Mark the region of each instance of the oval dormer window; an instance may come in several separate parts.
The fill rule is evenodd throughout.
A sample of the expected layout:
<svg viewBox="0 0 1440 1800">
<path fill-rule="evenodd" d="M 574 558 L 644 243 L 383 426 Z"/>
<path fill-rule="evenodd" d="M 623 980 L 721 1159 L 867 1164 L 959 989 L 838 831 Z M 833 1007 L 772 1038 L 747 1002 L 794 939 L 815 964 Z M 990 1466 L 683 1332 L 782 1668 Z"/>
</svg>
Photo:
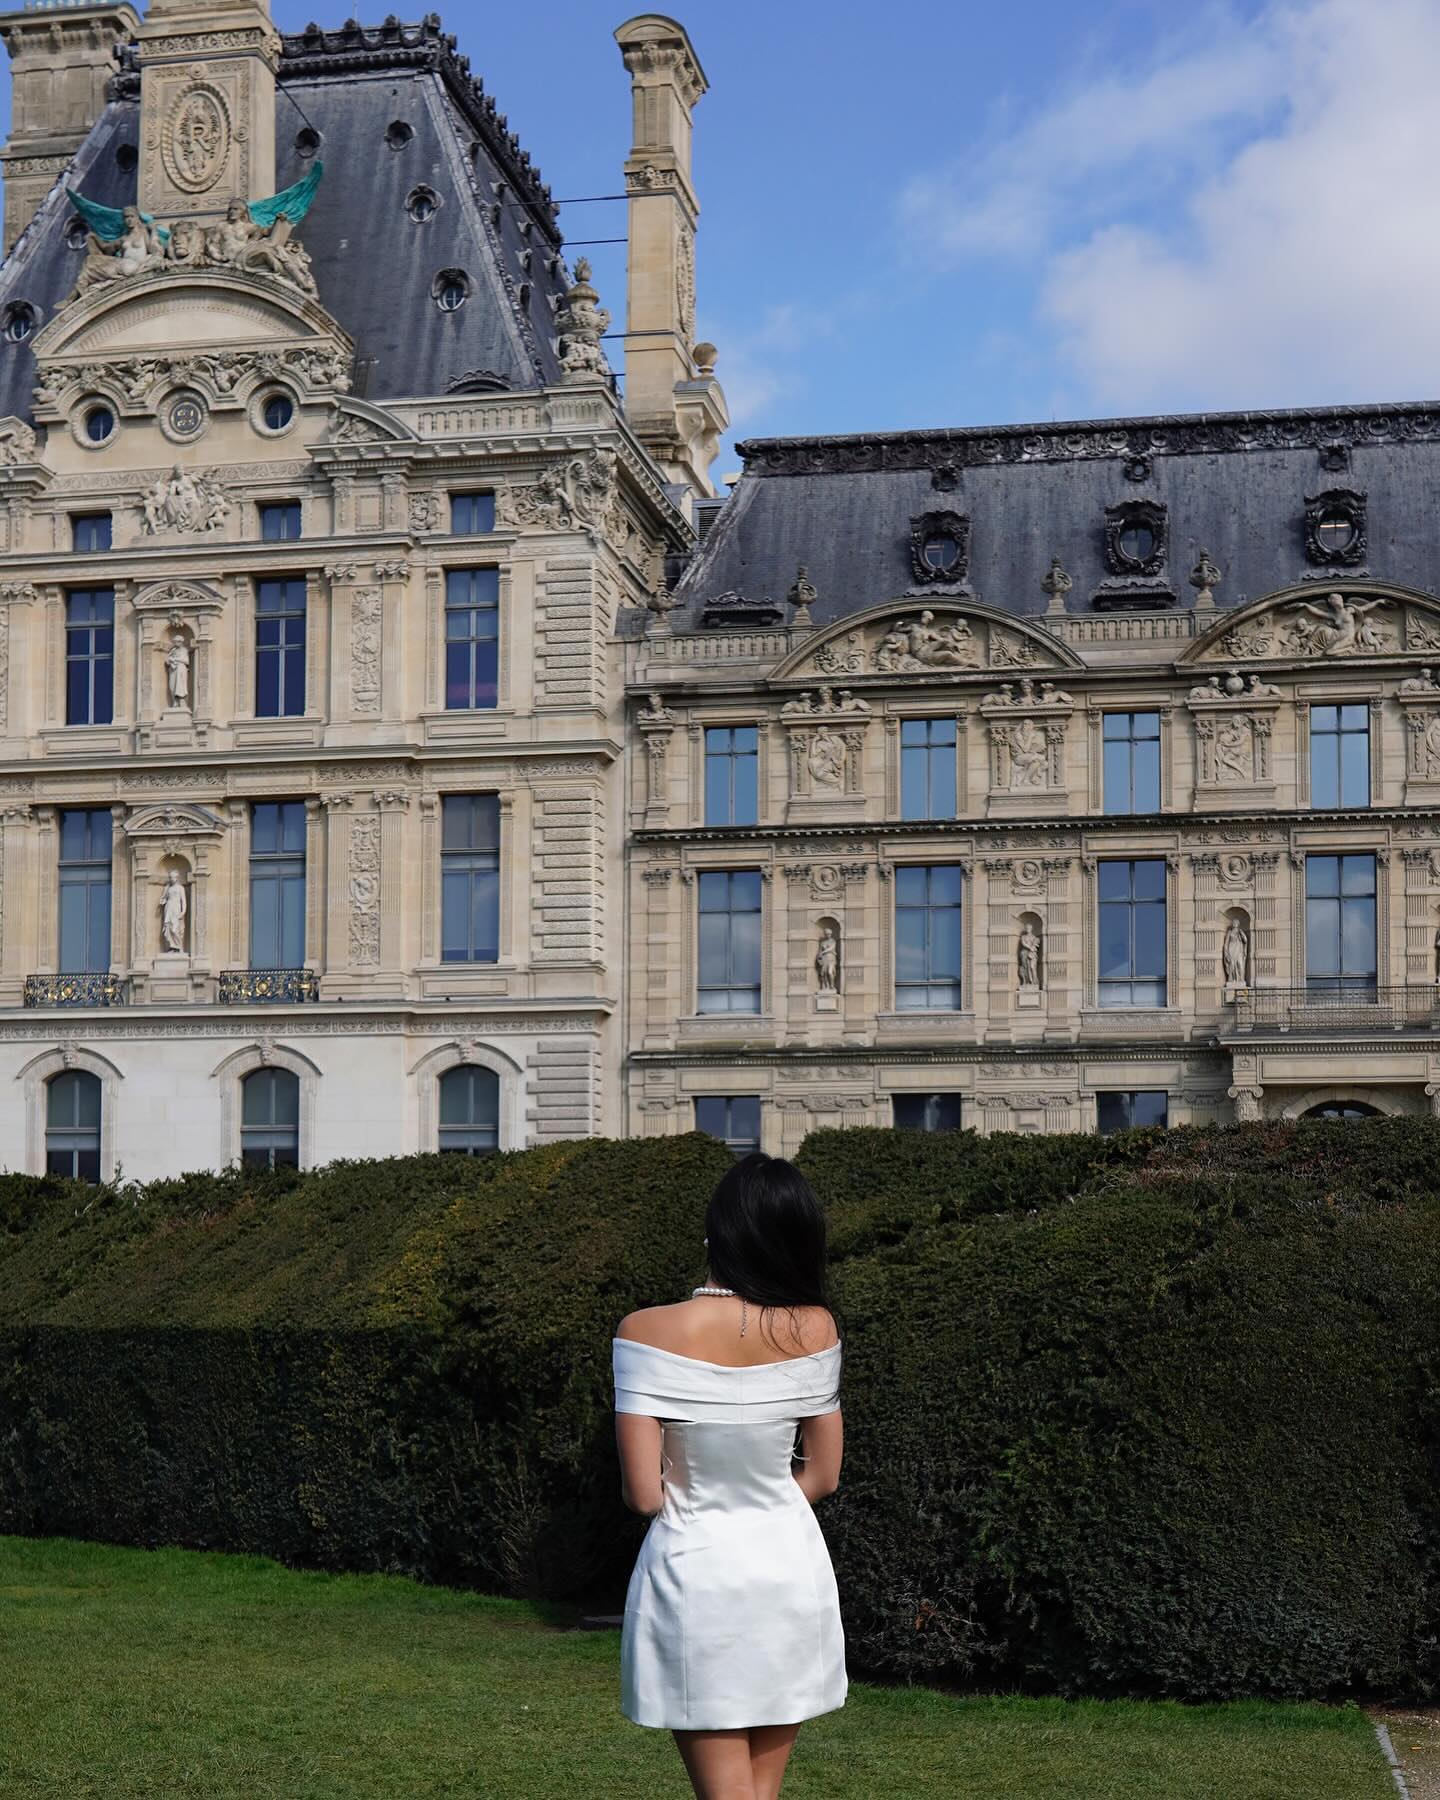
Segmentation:
<svg viewBox="0 0 1440 1800">
<path fill-rule="evenodd" d="M 1331 554 L 1342 552 L 1350 548 L 1357 536 L 1357 527 L 1353 518 L 1346 512 L 1332 508 L 1322 513 L 1315 525 L 1315 536 L 1322 549 Z"/>
<path fill-rule="evenodd" d="M 958 539 L 954 534 L 946 532 L 935 532 L 925 537 L 922 548 L 922 557 L 927 567 L 939 574 L 947 573 L 958 565 L 961 555 L 961 546 Z"/>
<path fill-rule="evenodd" d="M 1153 529 L 1148 525 L 1141 522 L 1132 522 L 1124 526 L 1119 535 L 1118 544 L 1120 555 L 1127 561 L 1138 566 L 1148 563 L 1156 552 L 1156 538 Z"/>
</svg>

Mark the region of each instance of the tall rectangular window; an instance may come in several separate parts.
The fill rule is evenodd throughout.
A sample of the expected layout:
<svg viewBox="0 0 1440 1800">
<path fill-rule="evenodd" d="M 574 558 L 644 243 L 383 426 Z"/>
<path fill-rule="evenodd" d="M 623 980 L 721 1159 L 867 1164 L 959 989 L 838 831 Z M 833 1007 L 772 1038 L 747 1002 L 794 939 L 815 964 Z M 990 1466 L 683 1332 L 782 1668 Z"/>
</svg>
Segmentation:
<svg viewBox="0 0 1440 1800">
<path fill-rule="evenodd" d="M 739 1096 L 700 1096 L 695 1099 L 695 1128 L 721 1140 L 738 1156 L 760 1149 L 761 1097 L 754 1095 Z"/>
<path fill-rule="evenodd" d="M 956 752 L 957 732 L 955 719 L 902 720 L 900 727 L 901 761 L 901 818 L 906 819 L 953 819 L 957 812 Z"/>
<path fill-rule="evenodd" d="M 255 803 L 251 815 L 250 882 L 250 965 L 257 969 L 289 969 L 303 967 L 305 954 L 306 866 L 306 810 L 303 802 Z"/>
<path fill-rule="evenodd" d="M 705 728 L 705 824 L 756 824 L 758 815 L 758 731 L 756 727 L 725 727 Z"/>
<path fill-rule="evenodd" d="M 446 662 L 446 709 L 471 710 L 497 706 L 499 570 L 494 568 L 447 570 L 445 609 Z"/>
<path fill-rule="evenodd" d="M 895 1127 L 930 1132 L 952 1132 L 961 1129 L 961 1100 L 957 1094 L 915 1094 L 893 1095 L 893 1122 Z"/>
<path fill-rule="evenodd" d="M 476 535 L 492 533 L 495 528 L 495 498 L 493 492 L 455 493 L 451 495 L 451 533 L 457 535 Z"/>
<path fill-rule="evenodd" d="M 961 870 L 955 865 L 917 865 L 895 870 L 895 1004 L 899 1010 L 959 1010 L 962 1000 Z"/>
<path fill-rule="evenodd" d="M 1105 813 L 1154 813 L 1160 810 L 1160 717 L 1158 712 L 1106 712 L 1102 717 L 1103 769 L 1103 809 Z"/>
<path fill-rule="evenodd" d="M 762 885 L 759 870 L 705 871 L 699 874 L 699 973 L 697 1006 L 700 1013 L 759 1013 L 761 1009 Z"/>
<path fill-rule="evenodd" d="M 112 515 L 108 512 L 98 512 L 72 515 L 72 551 L 77 552 L 90 552 L 107 551 L 112 548 Z"/>
<path fill-rule="evenodd" d="M 1310 751 L 1311 805 L 1316 808 L 1364 807 L 1370 805 L 1369 705 L 1363 704 L 1313 705 L 1310 712 Z"/>
<path fill-rule="evenodd" d="M 1165 1127 L 1168 1123 L 1168 1092 L 1161 1090 L 1109 1091 L 1097 1094 L 1097 1127 L 1102 1134 L 1125 1129 L 1153 1126 Z"/>
<path fill-rule="evenodd" d="M 1166 1003 L 1167 948 L 1166 915 L 1166 866 L 1163 858 L 1100 862 L 1097 873 L 1099 904 L 1098 939 L 1098 996 L 1101 1007 L 1162 1006 Z"/>
<path fill-rule="evenodd" d="M 262 580 L 257 587 L 256 648 L 256 717 L 301 716 L 305 707 L 306 586 L 303 580 Z"/>
<path fill-rule="evenodd" d="M 261 536 L 264 541 L 278 542 L 300 540 L 302 533 L 302 515 L 300 502 L 285 502 L 260 505 Z"/>
<path fill-rule="evenodd" d="M 65 810 L 59 816 L 59 970 L 63 973 L 107 971 L 111 963 L 112 818 L 109 808 Z"/>
<path fill-rule="evenodd" d="M 498 796 L 491 793 L 443 796 L 441 849 L 442 961 L 458 963 L 495 963 L 499 956 L 499 889 L 500 825 Z"/>
<path fill-rule="evenodd" d="M 1376 859 L 1372 853 L 1337 855 L 1309 855 L 1306 860 L 1306 987 L 1313 990 L 1341 990 L 1373 994 L 1377 986 Z"/>
<path fill-rule="evenodd" d="M 113 718 L 114 592 L 111 587 L 87 590 L 70 590 L 66 597 L 66 719 L 68 724 L 109 724 Z"/>
</svg>

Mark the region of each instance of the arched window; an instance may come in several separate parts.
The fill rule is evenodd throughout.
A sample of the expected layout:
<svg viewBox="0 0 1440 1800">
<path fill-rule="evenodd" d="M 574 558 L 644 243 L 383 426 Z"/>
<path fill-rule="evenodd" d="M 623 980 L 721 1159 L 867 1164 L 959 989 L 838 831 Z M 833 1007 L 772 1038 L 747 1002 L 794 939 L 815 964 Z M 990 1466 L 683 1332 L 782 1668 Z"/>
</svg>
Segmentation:
<svg viewBox="0 0 1440 1800">
<path fill-rule="evenodd" d="M 494 1071 L 465 1064 L 451 1069 L 441 1077 L 439 1084 L 439 1147 L 441 1151 L 474 1155 L 495 1151 L 498 1147 L 499 1083 Z"/>
<path fill-rule="evenodd" d="M 92 1182 L 100 1181 L 102 1083 L 93 1073 L 73 1069 L 55 1075 L 48 1083 L 46 1121 L 46 1172 Z"/>
<path fill-rule="evenodd" d="M 253 1071 L 242 1083 L 241 1162 L 246 1167 L 299 1167 L 299 1079 L 287 1069 L 267 1067 Z"/>
<path fill-rule="evenodd" d="M 1374 1118 L 1382 1116 L 1377 1108 L 1361 1102 L 1339 1100 L 1318 1104 L 1306 1110 L 1301 1116 L 1306 1119 L 1335 1119 L 1350 1120 Z"/>
</svg>

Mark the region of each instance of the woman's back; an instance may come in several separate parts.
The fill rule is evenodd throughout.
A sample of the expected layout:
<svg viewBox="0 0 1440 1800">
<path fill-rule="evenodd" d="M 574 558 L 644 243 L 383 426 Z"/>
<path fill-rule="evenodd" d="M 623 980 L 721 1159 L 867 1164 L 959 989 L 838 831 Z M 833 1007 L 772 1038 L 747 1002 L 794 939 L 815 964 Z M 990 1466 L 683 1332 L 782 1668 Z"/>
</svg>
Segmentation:
<svg viewBox="0 0 1440 1800">
<path fill-rule="evenodd" d="M 829 1348 L 839 1341 L 834 1319 L 826 1307 L 806 1305 L 776 1309 L 768 1315 L 764 1333 L 758 1329 L 759 1308 L 750 1304 L 745 1335 L 740 1332 L 742 1309 L 737 1299 L 720 1306 L 712 1295 L 648 1308 L 629 1314 L 618 1326 L 616 1335 L 701 1361 L 735 1367 L 752 1367 Z"/>
</svg>

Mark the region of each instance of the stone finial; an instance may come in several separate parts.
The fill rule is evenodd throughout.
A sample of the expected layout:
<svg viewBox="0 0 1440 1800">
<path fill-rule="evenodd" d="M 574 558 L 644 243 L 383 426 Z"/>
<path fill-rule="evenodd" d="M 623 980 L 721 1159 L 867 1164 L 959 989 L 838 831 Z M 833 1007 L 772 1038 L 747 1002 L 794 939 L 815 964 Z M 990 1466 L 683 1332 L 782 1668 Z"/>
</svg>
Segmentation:
<svg viewBox="0 0 1440 1800">
<path fill-rule="evenodd" d="M 1047 614 L 1056 615 L 1065 614 L 1065 597 L 1073 586 L 1073 580 L 1064 569 L 1058 556 L 1054 556 L 1048 572 L 1041 582 L 1041 589 L 1048 596 Z"/>
<path fill-rule="evenodd" d="M 644 604 L 652 617 L 646 631 L 646 636 L 662 636 L 670 634 L 669 615 L 680 603 L 662 578 L 653 593 L 647 596 Z"/>
<path fill-rule="evenodd" d="M 708 341 L 704 341 L 695 344 L 692 352 L 700 377 L 708 377 L 713 375 L 719 354 L 717 347 Z"/>
<path fill-rule="evenodd" d="M 809 579 L 806 565 L 798 565 L 796 578 L 787 594 L 787 601 L 794 610 L 792 624 L 804 630 L 813 628 L 813 620 L 809 609 L 818 597 L 817 590 Z"/>
<path fill-rule="evenodd" d="M 600 341 L 611 322 L 611 313 L 599 304 L 598 293 L 590 283 L 591 267 L 588 258 L 577 259 L 572 284 L 567 290 L 556 316 L 559 360 L 562 368 L 562 379 L 567 382 L 590 381 L 608 376 L 609 370 Z"/>
<path fill-rule="evenodd" d="M 1212 560 L 1207 549 L 1201 546 L 1197 563 L 1188 576 L 1189 584 L 1197 590 L 1196 607 L 1201 608 L 1214 607 L 1214 590 L 1223 579 L 1223 572 Z"/>
</svg>

